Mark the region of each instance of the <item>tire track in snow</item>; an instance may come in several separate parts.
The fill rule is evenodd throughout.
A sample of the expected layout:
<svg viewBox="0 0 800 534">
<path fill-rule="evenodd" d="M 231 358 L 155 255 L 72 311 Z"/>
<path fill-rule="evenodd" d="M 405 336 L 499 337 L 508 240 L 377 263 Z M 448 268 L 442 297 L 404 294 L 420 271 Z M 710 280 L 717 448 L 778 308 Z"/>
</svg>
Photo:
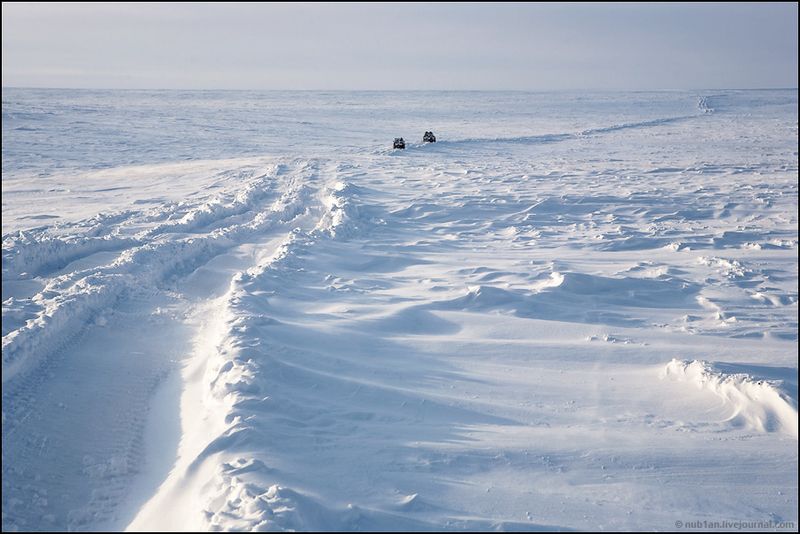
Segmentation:
<svg viewBox="0 0 800 534">
<path fill-rule="evenodd" d="M 213 342 L 214 349 L 209 355 L 199 354 L 205 371 L 199 385 L 202 391 L 204 414 L 192 413 L 190 417 L 200 419 L 213 418 L 220 429 L 211 435 L 204 432 L 184 439 L 187 443 L 197 442 L 191 450 L 184 449 L 178 464 L 159 492 L 141 512 L 130 528 L 147 529 L 162 522 L 167 509 L 172 509 L 177 501 L 186 514 L 183 525 L 205 530 L 223 528 L 260 529 L 268 526 L 286 529 L 357 528 L 369 514 L 385 521 L 385 514 L 350 508 L 345 513 L 329 508 L 310 496 L 273 484 L 266 487 L 241 482 L 239 477 L 247 473 L 269 476 L 271 468 L 257 458 L 248 457 L 247 444 L 260 439 L 261 428 L 246 423 L 261 409 L 250 410 L 271 393 L 264 381 L 278 369 L 270 366 L 275 360 L 251 356 L 249 347 L 270 342 L 260 338 L 259 327 L 276 321 L 266 313 L 256 313 L 248 306 L 261 300 L 268 308 L 272 288 L 294 286 L 291 281 L 304 273 L 304 256 L 322 242 L 349 238 L 365 230 L 359 209 L 352 198 L 359 188 L 342 180 L 335 166 L 329 166 L 321 174 L 336 177 L 320 189 L 316 202 L 319 206 L 317 215 L 304 226 L 290 232 L 272 256 L 233 277 L 228 293 L 219 300 L 217 336 Z M 423 524 L 395 515 L 394 520 L 411 528 L 420 528 Z M 184 495 L 187 488 L 210 488 L 210 495 Z M 288 420 L 294 417 L 290 407 L 280 417 Z M 234 453 L 239 459 L 227 460 Z M 282 432 L 276 425 L 271 431 Z"/>
<path fill-rule="evenodd" d="M 324 318 L 306 308 L 317 301 L 347 302 L 346 292 L 339 294 L 333 272 L 347 265 L 366 276 L 386 270 L 402 270 L 402 257 L 379 257 L 364 250 L 364 236 L 376 239 L 375 233 L 385 225 L 385 207 L 366 203 L 376 192 L 347 180 L 359 170 L 333 164 L 321 173 L 330 177 L 319 198 L 321 207 L 316 223 L 291 231 L 276 252 L 265 261 L 234 276 L 228 293 L 217 302 L 215 337 L 204 344 L 214 348 L 207 354 L 197 354 L 205 368 L 192 407 L 201 402 L 204 409 L 187 413 L 200 431 L 183 439 L 187 445 L 169 479 L 128 528 L 135 529 L 171 528 L 260 530 L 264 529 L 351 530 L 398 528 L 429 530 L 439 525 L 408 514 L 431 507 L 423 497 L 401 494 L 394 505 L 373 507 L 356 501 L 346 506 L 330 501 L 307 476 L 323 464 L 326 478 L 365 462 L 365 471 L 394 467 L 392 455 L 405 450 L 403 435 L 417 433 L 430 434 L 432 439 L 445 439 L 455 422 L 505 424 L 509 421 L 458 406 L 447 395 L 425 395 L 421 401 L 413 382 L 423 372 L 444 373 L 437 365 L 406 353 L 402 347 L 365 332 L 327 332 Z M 441 510 L 452 515 L 451 528 L 489 528 L 489 521 L 464 518 L 465 512 Z M 337 352 L 365 344 L 376 344 L 374 359 L 360 353 L 351 357 Z M 318 343 L 331 346 L 331 352 L 312 348 Z M 363 443 L 365 458 L 354 459 Z M 400 352 L 411 361 L 392 360 Z M 321 483 L 326 489 L 333 481 Z"/>
<path fill-rule="evenodd" d="M 144 460 L 142 435 L 151 396 L 166 375 L 174 370 L 188 352 L 189 330 L 183 318 L 190 303 L 184 295 L 168 290 L 213 258 L 249 243 L 260 243 L 267 236 L 292 224 L 306 212 L 316 169 L 314 162 L 294 164 L 281 179 L 278 198 L 255 192 L 258 201 L 239 211 L 250 215 L 242 222 L 229 210 L 213 211 L 219 218 L 204 218 L 202 224 L 215 229 L 189 238 L 165 233 L 125 252 L 112 263 L 61 275 L 51 279 L 37 298 L 46 304 L 40 318 L 3 338 L 3 528 L 88 529 L 113 520 Z"/>
<path fill-rule="evenodd" d="M 68 336 L 82 325 L 92 322 L 101 310 L 112 307 L 117 300 L 135 287 L 159 285 L 168 277 L 192 270 L 224 251 L 277 224 L 284 224 L 304 210 L 304 187 L 291 178 L 289 188 L 271 205 L 251 211 L 253 215 L 249 221 L 215 229 L 207 234 L 194 237 L 179 237 L 175 239 L 164 237 L 148 240 L 137 246 L 125 249 L 112 263 L 65 274 L 49 280 L 41 292 L 29 300 L 41 306 L 41 310 L 21 327 L 3 336 L 3 383 L 37 363 L 33 360 L 43 358 L 63 336 Z M 313 171 L 307 167 L 298 172 L 307 174 Z"/>
</svg>

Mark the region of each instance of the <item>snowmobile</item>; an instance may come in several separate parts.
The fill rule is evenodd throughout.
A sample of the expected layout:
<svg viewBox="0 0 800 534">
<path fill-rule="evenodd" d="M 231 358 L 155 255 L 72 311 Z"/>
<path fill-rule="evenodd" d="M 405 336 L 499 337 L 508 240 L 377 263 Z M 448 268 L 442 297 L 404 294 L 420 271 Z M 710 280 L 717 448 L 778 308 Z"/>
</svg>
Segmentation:
<svg viewBox="0 0 800 534">
<path fill-rule="evenodd" d="M 393 146 L 394 149 L 405 149 L 405 143 L 404 138 L 400 137 L 394 139 Z"/>
<path fill-rule="evenodd" d="M 423 138 L 423 142 L 426 142 L 431 143 L 436 142 L 436 138 L 433 132 L 427 131 L 424 134 Z"/>
</svg>

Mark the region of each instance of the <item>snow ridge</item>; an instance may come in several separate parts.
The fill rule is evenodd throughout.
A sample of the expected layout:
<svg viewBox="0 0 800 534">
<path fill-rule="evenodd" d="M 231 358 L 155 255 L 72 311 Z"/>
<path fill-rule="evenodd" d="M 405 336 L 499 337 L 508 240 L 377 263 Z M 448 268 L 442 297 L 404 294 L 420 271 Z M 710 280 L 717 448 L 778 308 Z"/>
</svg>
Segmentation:
<svg viewBox="0 0 800 534">
<path fill-rule="evenodd" d="M 691 361 L 674 359 L 665 366 L 662 377 L 692 384 L 698 388 L 710 391 L 719 397 L 730 409 L 731 413 L 727 420 L 732 424 L 749 428 L 761 432 L 782 432 L 798 439 L 798 415 L 796 402 L 781 390 L 781 382 L 754 378 L 744 373 L 731 374 L 719 369 L 712 363 L 699 360 Z"/>
<path fill-rule="evenodd" d="M 218 346 L 217 356 L 209 360 L 205 376 L 218 418 L 223 418 L 228 426 L 192 462 L 193 470 L 206 461 L 219 462 L 217 451 L 225 450 L 227 456 L 236 452 L 242 455 L 230 463 L 223 462 L 215 468 L 214 496 L 206 501 L 203 511 L 204 525 L 206 529 L 229 528 L 234 525 L 245 530 L 310 530 L 336 528 L 348 530 L 355 528 L 360 520 L 360 511 L 352 506 L 335 512 L 310 497 L 274 484 L 266 488 L 255 482 L 248 483 L 246 473 L 268 479 L 270 470 L 261 459 L 246 457 L 251 444 L 263 440 L 263 429 L 248 423 L 261 411 L 272 411 L 268 385 L 263 379 L 272 373 L 269 353 L 264 351 L 265 340 L 259 334 L 265 326 L 281 324 L 270 315 L 271 299 L 283 285 L 283 279 L 302 269 L 302 256 L 322 240 L 348 239 L 364 228 L 366 221 L 359 217 L 358 188 L 344 181 L 336 181 L 322 188 L 318 221 L 310 230 L 292 229 L 270 259 L 235 276 L 224 300 L 225 333 Z"/>
</svg>

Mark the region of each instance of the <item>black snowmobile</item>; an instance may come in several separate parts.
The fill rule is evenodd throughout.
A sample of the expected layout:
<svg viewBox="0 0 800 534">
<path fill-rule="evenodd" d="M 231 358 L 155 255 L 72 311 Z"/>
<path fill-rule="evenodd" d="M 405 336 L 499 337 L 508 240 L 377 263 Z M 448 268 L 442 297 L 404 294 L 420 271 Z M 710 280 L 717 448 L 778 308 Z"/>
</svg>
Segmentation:
<svg viewBox="0 0 800 534">
<path fill-rule="evenodd" d="M 393 146 L 394 149 L 405 149 L 405 143 L 404 138 L 400 137 L 394 139 Z"/>
<path fill-rule="evenodd" d="M 426 131 L 424 134 L 423 138 L 423 142 L 429 143 L 433 143 L 436 142 L 436 138 L 432 131 Z"/>
</svg>

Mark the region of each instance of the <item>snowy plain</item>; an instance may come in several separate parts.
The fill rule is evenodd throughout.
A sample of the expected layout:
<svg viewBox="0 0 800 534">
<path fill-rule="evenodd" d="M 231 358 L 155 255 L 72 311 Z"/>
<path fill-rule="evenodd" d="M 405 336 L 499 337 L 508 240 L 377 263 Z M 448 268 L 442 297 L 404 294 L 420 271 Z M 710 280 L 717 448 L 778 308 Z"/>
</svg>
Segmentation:
<svg viewBox="0 0 800 534">
<path fill-rule="evenodd" d="M 669 530 L 693 522 L 749 521 L 796 530 L 798 502 L 797 330 L 798 326 L 798 90 L 613 93 L 84 91 L 3 89 L 2 146 L 2 524 L 3 530 L 465 530 Z M 397 135 L 406 137 L 406 151 L 389 148 Z M 434 130 L 440 142 L 422 145 L 425 130 Z"/>
</svg>

